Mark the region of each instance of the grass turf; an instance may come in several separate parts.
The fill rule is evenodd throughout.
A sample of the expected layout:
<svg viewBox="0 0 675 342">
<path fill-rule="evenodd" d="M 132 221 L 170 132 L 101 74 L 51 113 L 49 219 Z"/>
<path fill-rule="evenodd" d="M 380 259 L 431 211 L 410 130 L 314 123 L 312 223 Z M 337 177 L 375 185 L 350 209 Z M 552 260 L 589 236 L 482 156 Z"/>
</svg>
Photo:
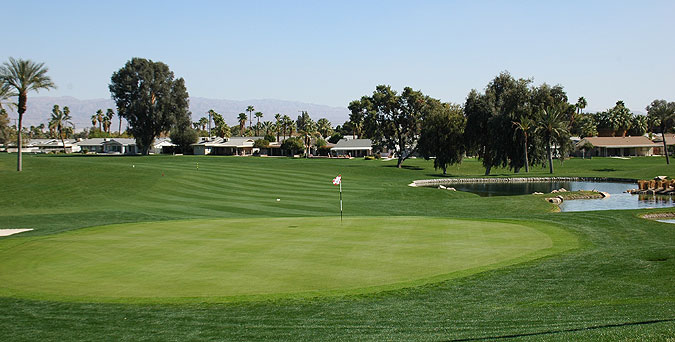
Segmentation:
<svg viewBox="0 0 675 342">
<path fill-rule="evenodd" d="M 25 172 L 14 173 L 15 156 L 0 155 L 0 178 L 2 182 L 0 222 L 1 228 L 36 228 L 31 232 L 2 239 L 5 244 L 98 225 L 149 221 L 224 218 L 318 217 L 336 215 L 336 189 L 327 182 L 339 172 L 344 178 L 345 213 L 349 216 L 413 216 L 502 220 L 526 220 L 532 223 L 561 225 L 579 237 L 581 246 L 578 250 L 455 279 L 414 287 L 362 295 L 224 304 L 94 304 L 22 299 L 13 297 L 0 298 L 0 333 L 4 340 L 284 340 L 400 340 L 435 341 L 507 337 L 518 340 L 664 340 L 675 335 L 675 230 L 672 225 L 640 219 L 637 211 L 550 213 L 553 206 L 531 196 L 480 198 L 471 194 L 406 187 L 411 180 L 440 177 L 428 161 L 408 160 L 404 169 L 395 169 L 390 162 L 354 160 L 310 160 L 203 157 L 74 157 L 26 156 Z M 590 160 L 574 159 L 556 166 L 556 175 L 647 178 L 659 175 L 675 176 L 662 158 L 635 158 L 628 160 L 597 158 Z M 449 170 L 452 176 L 481 176 L 483 171 L 478 162 L 470 160 Z M 535 168 L 530 175 L 547 175 L 544 169 Z M 505 170 L 496 170 L 496 177 L 512 175 Z"/>
<path fill-rule="evenodd" d="M 576 246 L 575 237 L 555 227 L 520 223 L 415 217 L 350 217 L 342 223 L 335 217 L 315 218 L 234 219 L 175 221 L 104 226 L 68 232 L 51 236 L 9 240 L 4 246 L 0 245 L 0 295 L 77 301 L 160 302 L 211 302 L 281 297 L 285 295 L 308 296 L 365 293 L 412 286 L 466 275 L 567 250 Z"/>
</svg>

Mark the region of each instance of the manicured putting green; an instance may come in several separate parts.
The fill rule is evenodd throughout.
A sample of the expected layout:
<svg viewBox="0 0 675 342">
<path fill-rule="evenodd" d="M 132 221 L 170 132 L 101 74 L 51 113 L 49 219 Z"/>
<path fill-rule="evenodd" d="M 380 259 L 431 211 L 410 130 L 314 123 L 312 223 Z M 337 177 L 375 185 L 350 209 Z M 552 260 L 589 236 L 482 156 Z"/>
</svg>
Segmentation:
<svg viewBox="0 0 675 342">
<path fill-rule="evenodd" d="M 9 239 L 0 242 L 0 295 L 80 301 L 143 302 L 177 302 L 194 301 L 217 302 L 247 299 L 361 293 L 411 286 L 474 273 L 559 252 L 574 247 L 576 240 L 572 235 L 552 226 L 520 222 L 463 220 L 415 217 L 368 217 L 346 218 L 342 224 L 336 217 L 312 218 L 222 219 L 137 223 L 96 227 L 47 236 Z"/>
</svg>

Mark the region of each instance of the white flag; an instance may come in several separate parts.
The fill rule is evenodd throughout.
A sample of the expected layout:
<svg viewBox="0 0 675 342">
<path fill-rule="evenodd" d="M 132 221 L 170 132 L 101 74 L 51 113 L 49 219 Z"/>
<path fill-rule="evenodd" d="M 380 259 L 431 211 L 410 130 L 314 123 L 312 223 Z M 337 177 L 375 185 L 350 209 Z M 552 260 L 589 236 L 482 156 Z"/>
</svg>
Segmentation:
<svg viewBox="0 0 675 342">
<path fill-rule="evenodd" d="M 339 185 L 341 182 L 341 175 L 339 175 L 333 179 L 333 184 L 335 185 Z"/>
</svg>

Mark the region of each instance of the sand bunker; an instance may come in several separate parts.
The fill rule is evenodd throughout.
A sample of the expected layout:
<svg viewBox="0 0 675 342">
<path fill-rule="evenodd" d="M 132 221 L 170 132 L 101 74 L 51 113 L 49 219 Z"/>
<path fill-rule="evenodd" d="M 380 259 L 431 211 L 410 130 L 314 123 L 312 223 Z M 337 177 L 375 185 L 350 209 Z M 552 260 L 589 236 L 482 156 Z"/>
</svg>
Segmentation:
<svg viewBox="0 0 675 342">
<path fill-rule="evenodd" d="M 34 229 L 0 229 L 0 237 L 5 236 L 7 236 L 19 233 L 28 231 L 32 231 Z"/>
</svg>

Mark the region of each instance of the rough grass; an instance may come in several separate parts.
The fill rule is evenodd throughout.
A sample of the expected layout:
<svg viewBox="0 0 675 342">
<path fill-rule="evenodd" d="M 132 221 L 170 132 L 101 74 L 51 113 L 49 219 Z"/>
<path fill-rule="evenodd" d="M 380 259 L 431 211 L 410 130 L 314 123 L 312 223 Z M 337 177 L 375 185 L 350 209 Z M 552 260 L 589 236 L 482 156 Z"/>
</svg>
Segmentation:
<svg viewBox="0 0 675 342">
<path fill-rule="evenodd" d="M 14 173 L 15 155 L 0 155 L 1 204 L 0 223 L 1 228 L 33 228 L 37 230 L 2 239 L 4 243 L 53 234 L 85 227 L 132 222 L 219 218 L 336 217 L 337 193 L 329 180 L 342 173 L 346 216 L 412 216 L 507 220 L 512 219 L 563 226 L 578 237 L 582 247 L 573 251 L 463 277 L 415 287 L 359 295 L 223 304 L 94 304 L 12 298 L 0 298 L 0 336 L 9 341 L 62 340 L 239 340 L 440 341 L 508 338 L 518 340 L 666 340 L 675 334 L 675 230 L 673 225 L 638 218 L 648 210 L 568 213 L 550 213 L 552 206 L 533 195 L 483 198 L 465 193 L 406 187 L 411 180 L 440 177 L 429 162 L 418 160 L 405 161 L 409 168 L 396 169 L 391 162 L 352 160 L 307 160 L 222 157 L 85 157 L 25 156 L 25 172 Z M 556 175 L 648 178 L 658 175 L 675 176 L 662 158 L 635 158 L 628 160 L 597 158 L 590 160 L 573 159 L 556 165 Z M 469 160 L 447 171 L 454 176 L 480 176 L 484 172 L 477 161 Z M 529 175 L 548 175 L 544 169 L 535 168 Z M 496 170 L 497 177 L 514 175 L 505 170 Z"/>
</svg>

